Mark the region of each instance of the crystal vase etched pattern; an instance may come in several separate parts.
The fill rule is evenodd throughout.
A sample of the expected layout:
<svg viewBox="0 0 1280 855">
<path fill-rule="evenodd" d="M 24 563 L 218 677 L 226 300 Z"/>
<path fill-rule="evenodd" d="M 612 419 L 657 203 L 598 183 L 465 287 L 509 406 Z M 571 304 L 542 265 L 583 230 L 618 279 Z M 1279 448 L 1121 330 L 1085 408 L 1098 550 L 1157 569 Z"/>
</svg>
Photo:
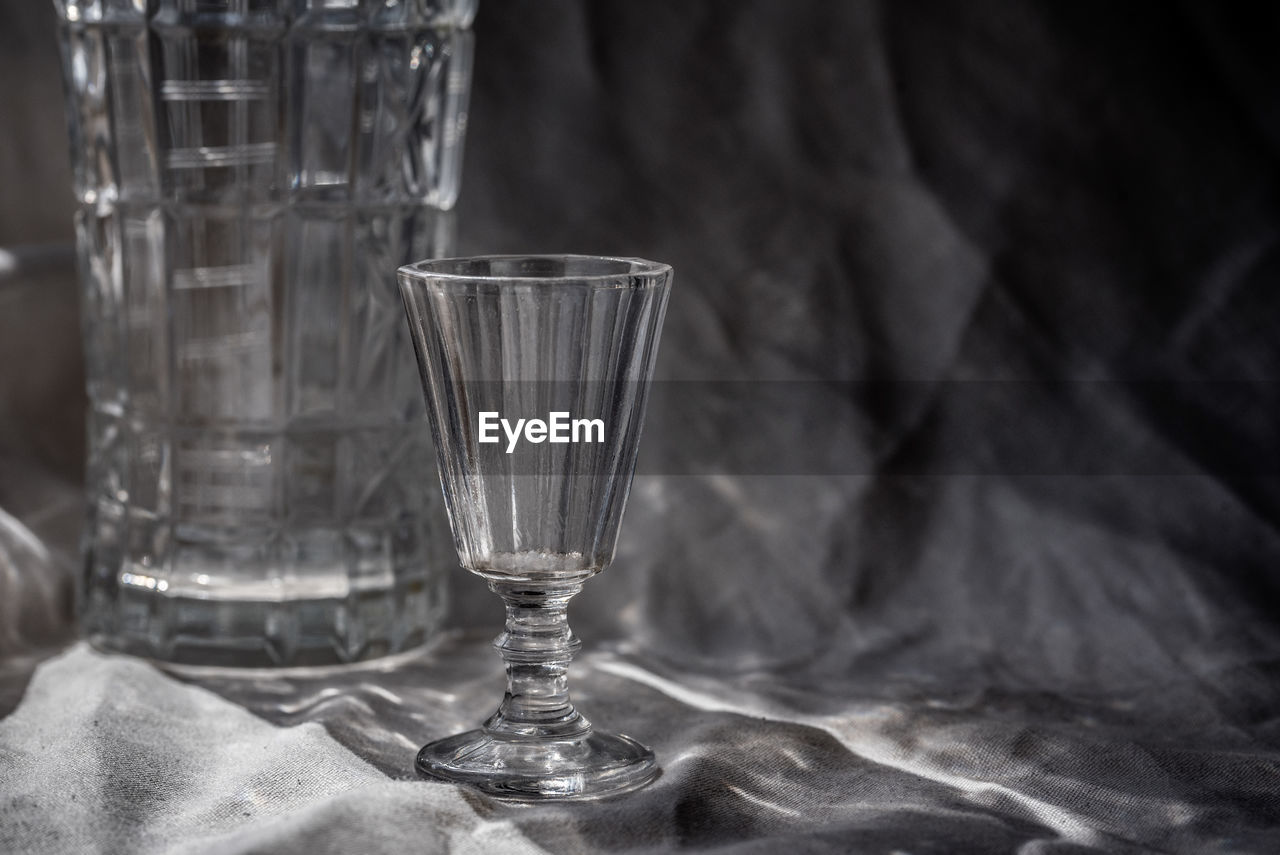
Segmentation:
<svg viewBox="0 0 1280 855">
<path fill-rule="evenodd" d="M 449 541 L 439 500 L 419 476 L 431 459 L 412 354 L 392 271 L 411 259 L 447 254 L 453 239 L 449 210 L 457 195 L 471 55 L 472 0 L 57 0 L 75 185 L 89 401 L 88 515 L 81 602 L 85 632 L 100 645 L 178 662 L 233 665 L 307 665 L 360 660 L 420 644 L 438 622 L 443 597 L 439 549 Z"/>
<path fill-rule="evenodd" d="M 587 579 L 604 569 L 612 560 L 635 465 L 646 400 L 671 279 L 669 266 L 640 260 L 573 256 L 532 256 L 429 261 L 400 269 L 400 282 L 424 384 L 440 476 L 459 559 L 466 569 L 483 578 L 506 603 L 507 625 L 495 644 L 507 665 L 508 689 L 499 710 L 479 729 L 427 744 L 418 755 L 417 768 L 426 775 L 472 785 L 499 797 L 522 800 L 595 798 L 644 786 L 658 773 L 652 752 L 630 738 L 597 731 L 570 703 L 567 684 L 568 665 L 579 644 L 567 623 L 566 606 Z M 480 415 L 508 420 L 496 443 Z M 528 426 L 520 438 L 509 424 Z"/>
</svg>

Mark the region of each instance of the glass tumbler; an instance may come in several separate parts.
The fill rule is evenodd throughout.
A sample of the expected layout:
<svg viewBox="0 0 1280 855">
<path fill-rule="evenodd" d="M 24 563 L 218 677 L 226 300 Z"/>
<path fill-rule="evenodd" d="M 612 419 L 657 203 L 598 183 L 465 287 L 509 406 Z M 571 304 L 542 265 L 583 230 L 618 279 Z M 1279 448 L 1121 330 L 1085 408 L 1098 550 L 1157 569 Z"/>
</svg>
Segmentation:
<svg viewBox="0 0 1280 855">
<path fill-rule="evenodd" d="M 424 642 L 440 618 L 450 535 L 438 495 L 422 477 L 432 454 L 394 271 L 408 260 L 450 252 L 470 75 L 472 0 L 57 0 L 73 165 L 89 401 L 86 529 L 80 603 L 85 632 L 98 645 L 183 664 L 281 667 L 343 663 L 396 652 Z"/>
</svg>

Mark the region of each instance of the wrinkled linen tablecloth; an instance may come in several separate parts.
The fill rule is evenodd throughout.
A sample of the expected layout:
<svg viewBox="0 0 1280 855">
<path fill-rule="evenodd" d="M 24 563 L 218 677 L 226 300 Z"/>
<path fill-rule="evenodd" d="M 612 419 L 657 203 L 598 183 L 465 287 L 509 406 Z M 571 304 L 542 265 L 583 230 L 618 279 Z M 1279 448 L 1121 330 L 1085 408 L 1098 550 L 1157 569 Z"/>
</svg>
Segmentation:
<svg viewBox="0 0 1280 855">
<path fill-rule="evenodd" d="M 1280 774 L 1274 742 L 1274 654 L 1206 653 L 1159 639 L 1162 626 L 1128 614 L 1123 598 L 1143 592 L 1102 575 L 1066 583 L 1045 603 L 1010 586 L 991 612 L 1042 608 L 1002 649 L 986 646 L 1008 627 L 946 639 L 927 616 L 965 608 L 956 598 L 887 620 L 830 628 L 809 655 L 793 661 L 730 660 L 675 661 L 643 630 L 635 641 L 596 642 L 612 622 L 626 624 L 629 592 L 574 606 L 587 646 L 572 670 L 575 699 L 589 717 L 653 745 L 664 775 L 647 790 L 601 803 L 566 806 L 509 806 L 449 785 L 415 780 L 411 762 L 420 743 L 473 725 L 493 710 L 503 681 L 488 631 L 454 630 L 421 653 L 336 674 L 178 678 L 136 659 L 98 653 L 79 641 L 43 661 L 21 688 L 24 657 L 9 657 L 6 682 L 17 707 L 0 721 L 0 852 L 566 852 L 675 850 L 885 852 L 1269 852 L 1280 840 L 1276 821 Z M 1092 614 L 1111 604 L 1115 622 L 1095 639 L 1076 638 L 1050 612 L 1073 598 L 1090 601 Z M 647 538 L 638 530 L 616 565 L 591 585 L 627 589 L 653 570 L 639 553 Z M 1087 660 L 1123 679 L 1124 685 L 1064 680 Z M 683 605 L 688 634 L 718 632 L 696 624 L 714 592 Z M 1186 612 L 1167 616 L 1193 633 L 1230 636 L 1231 627 L 1200 625 Z M 1058 520 L 1066 544 L 1097 535 L 1096 526 Z M 653 490 L 637 489 L 631 520 L 641 530 Z M 1150 589 L 1186 596 L 1186 580 L 1172 576 Z M 1118 536 L 1108 549 L 1138 555 L 1150 547 Z M 749 588 L 722 596 L 739 605 L 752 601 Z M 1061 661 L 1035 661 L 1056 650 Z"/>
<path fill-rule="evenodd" d="M 492 705 L 493 678 L 481 680 L 488 651 L 474 639 L 455 638 L 393 672 L 337 683 L 262 679 L 254 706 L 241 689 L 210 690 L 177 682 L 147 665 L 77 646 L 40 668 L 21 707 L 0 723 L 5 767 L 2 842 L 8 851 L 251 852 L 551 852 L 701 849 L 888 852 L 1269 851 L 1277 777 L 1274 758 L 1240 735 L 1152 734 L 1134 724 L 1137 704 L 1054 701 L 1017 695 L 852 697 L 664 672 L 617 653 L 588 654 L 575 674 L 582 704 L 612 726 L 641 735 L 659 751 L 664 777 L 643 792 L 594 805 L 511 807 L 448 785 L 411 780 L 415 743 L 470 725 Z"/>
<path fill-rule="evenodd" d="M 677 269 L 649 420 L 616 562 L 572 603 L 571 619 L 585 646 L 571 673 L 575 700 L 587 716 L 654 746 L 665 772 L 652 787 L 623 798 L 573 806 L 510 806 L 412 775 L 417 746 L 483 720 L 502 693 L 500 661 L 488 645 L 502 618 L 496 597 L 455 568 L 450 629 L 414 656 L 330 675 L 173 676 L 141 661 L 98 653 L 73 639 L 68 607 L 79 515 L 75 474 L 43 439 L 76 433 L 78 377 L 32 389 L 29 371 L 51 372 L 76 338 L 73 275 L 7 287 L 0 319 L 0 839 L 0 852 L 475 852 L 1244 853 L 1280 853 L 1280 368 L 1274 342 L 1280 323 L 1280 116 L 1275 109 L 1274 19 L 1204 4 L 908 3 L 482 3 L 459 229 L 462 252 L 574 251 L 648 256 Z M 20 76 L 48 90 L 42 102 L 57 110 L 56 74 Z M 45 408 L 18 406 L 63 388 L 71 390 Z M 49 193 L 12 194 L 37 206 Z"/>
</svg>

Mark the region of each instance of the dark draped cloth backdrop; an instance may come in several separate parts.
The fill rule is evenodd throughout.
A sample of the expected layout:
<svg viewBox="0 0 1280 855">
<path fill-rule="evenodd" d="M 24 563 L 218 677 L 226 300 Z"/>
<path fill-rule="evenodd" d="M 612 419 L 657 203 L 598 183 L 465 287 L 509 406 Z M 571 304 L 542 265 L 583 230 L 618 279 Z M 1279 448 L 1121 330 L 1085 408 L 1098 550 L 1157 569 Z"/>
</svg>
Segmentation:
<svg viewBox="0 0 1280 855">
<path fill-rule="evenodd" d="M 483 2 L 480 15 L 458 232 L 461 253 L 568 252 L 635 255 L 669 262 L 677 270 L 643 450 L 615 564 L 575 601 L 570 614 L 585 645 L 573 681 L 583 711 L 654 746 L 666 772 L 652 788 L 622 799 L 571 807 L 513 808 L 412 777 L 414 747 L 479 720 L 501 692 L 499 661 L 487 645 L 501 618 L 496 597 L 456 570 L 451 635 L 409 662 L 335 676 L 177 679 L 139 661 L 101 655 L 72 640 L 68 593 L 76 546 L 83 408 L 74 272 L 56 260 L 0 282 L 0 496 L 7 553 L 0 555 L 0 851 L 487 851 L 1178 852 L 1280 852 L 1280 58 L 1276 11 L 1206 3 Z M 0 32 L 0 247 L 71 240 L 70 204 L 52 9 L 8 0 Z"/>
</svg>

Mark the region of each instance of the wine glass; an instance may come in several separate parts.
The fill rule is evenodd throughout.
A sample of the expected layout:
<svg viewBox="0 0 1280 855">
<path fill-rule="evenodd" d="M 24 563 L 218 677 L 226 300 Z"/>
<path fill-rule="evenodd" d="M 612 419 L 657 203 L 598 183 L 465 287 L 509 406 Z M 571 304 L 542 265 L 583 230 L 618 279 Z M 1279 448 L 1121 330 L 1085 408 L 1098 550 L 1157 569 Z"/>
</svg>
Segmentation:
<svg viewBox="0 0 1280 855">
<path fill-rule="evenodd" d="M 421 774 L 473 786 L 504 799 L 529 800 L 598 798 L 642 787 L 659 774 L 652 751 L 629 737 L 597 731 L 570 703 L 567 669 L 580 644 L 569 628 L 565 608 L 586 580 L 610 564 L 636 461 L 639 437 L 673 270 L 668 265 L 636 259 L 565 255 L 561 256 L 500 256 L 429 260 L 399 268 L 398 276 L 424 386 L 442 486 L 461 565 L 485 580 L 506 605 L 506 628 L 493 643 L 506 662 L 508 689 L 499 709 L 480 728 L 427 744 L 415 762 Z"/>
</svg>

